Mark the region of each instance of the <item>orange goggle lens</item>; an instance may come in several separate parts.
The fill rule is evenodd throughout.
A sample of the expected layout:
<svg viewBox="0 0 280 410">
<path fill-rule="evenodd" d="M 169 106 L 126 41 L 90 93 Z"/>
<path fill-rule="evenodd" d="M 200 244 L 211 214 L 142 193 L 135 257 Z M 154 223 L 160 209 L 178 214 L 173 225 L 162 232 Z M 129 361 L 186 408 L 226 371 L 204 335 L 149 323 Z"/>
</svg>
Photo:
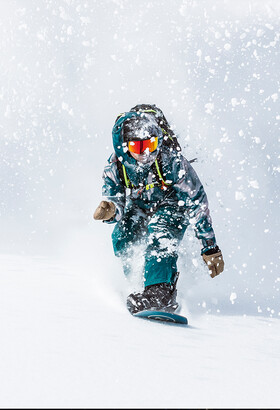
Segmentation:
<svg viewBox="0 0 280 410">
<path fill-rule="evenodd" d="M 158 144 L 158 137 L 152 137 L 152 138 L 144 140 L 133 141 L 129 141 L 128 144 L 128 148 L 130 152 L 137 154 L 141 154 L 147 149 L 149 149 L 149 152 L 152 152 L 157 148 Z"/>
</svg>

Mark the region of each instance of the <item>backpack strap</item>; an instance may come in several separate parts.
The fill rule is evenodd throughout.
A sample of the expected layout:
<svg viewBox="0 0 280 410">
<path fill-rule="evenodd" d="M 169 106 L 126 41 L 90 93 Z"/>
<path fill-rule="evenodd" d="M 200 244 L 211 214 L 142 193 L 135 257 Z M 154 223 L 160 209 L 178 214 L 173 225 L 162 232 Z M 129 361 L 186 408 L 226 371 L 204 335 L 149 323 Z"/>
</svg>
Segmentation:
<svg viewBox="0 0 280 410">
<path fill-rule="evenodd" d="M 144 189 L 148 190 L 153 188 L 156 186 L 160 185 L 162 190 L 163 189 L 168 189 L 166 188 L 172 185 L 168 183 L 163 179 L 162 164 L 161 156 L 160 153 L 158 157 L 152 165 L 152 168 L 156 177 L 156 182 L 149 184 L 144 185 Z M 125 166 L 118 159 L 117 162 L 117 166 L 120 178 L 123 185 L 127 188 L 137 188 L 131 182 L 128 177 L 127 174 Z"/>
<path fill-rule="evenodd" d="M 163 177 L 162 163 L 162 159 L 161 152 L 159 152 L 158 156 L 153 164 L 153 166 L 155 169 L 155 174 L 159 181 L 162 187 L 161 189 L 166 189 L 170 186 L 173 184 L 171 184 L 166 182 Z"/>
<path fill-rule="evenodd" d="M 120 178 L 123 186 L 126 186 L 128 189 L 130 186 L 130 182 L 128 178 L 127 179 L 127 175 L 125 167 L 120 161 L 121 160 L 117 159 L 116 162 L 119 175 Z"/>
<path fill-rule="evenodd" d="M 123 175 L 126 187 L 129 188 L 134 186 L 130 181 L 127 176 L 126 169 L 124 165 L 122 163 L 122 167 Z"/>
</svg>

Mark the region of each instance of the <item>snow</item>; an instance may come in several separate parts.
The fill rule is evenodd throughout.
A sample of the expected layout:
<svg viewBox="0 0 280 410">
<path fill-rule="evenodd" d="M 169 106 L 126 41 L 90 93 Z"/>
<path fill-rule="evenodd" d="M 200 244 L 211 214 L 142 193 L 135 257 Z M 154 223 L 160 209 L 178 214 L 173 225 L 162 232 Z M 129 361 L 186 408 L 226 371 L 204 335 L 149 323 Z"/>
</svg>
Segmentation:
<svg viewBox="0 0 280 410">
<path fill-rule="evenodd" d="M 276 0 L 211 0 L 203 1 L 143 0 L 65 1 L 14 0 L 0 3 L 1 62 L 0 97 L 0 321 L 0 407 L 21 407 L 204 408 L 279 407 L 280 345 L 279 272 L 279 77 L 280 3 Z M 178 136 L 186 158 L 199 158 L 193 165 L 207 192 L 214 229 L 225 260 L 225 272 L 212 280 L 200 256 L 200 245 L 189 228 L 180 247 L 178 298 L 189 321 L 189 327 L 150 322 L 132 317 L 126 310 L 125 301 L 129 292 L 141 286 L 142 249 L 134 250 L 135 276 L 127 280 L 123 276 L 120 261 L 114 258 L 111 241 L 112 226 L 93 221 L 92 214 L 101 200 L 102 170 L 112 150 L 111 131 L 117 115 L 140 103 L 155 103 L 161 108 Z"/>
<path fill-rule="evenodd" d="M 188 312 L 189 327 L 145 321 L 131 317 L 126 310 L 123 299 L 109 282 L 108 272 L 102 279 L 92 263 L 91 269 L 78 265 L 70 267 L 52 263 L 44 258 L 8 255 L 1 255 L 1 289 L 5 288 L 5 292 L 1 292 L 1 302 L 0 319 L 2 324 L 0 357 L 1 361 L 1 407 L 64 408 L 83 407 L 106 408 L 161 408 L 204 407 L 221 408 L 229 406 L 258 408 L 275 407 L 279 399 L 279 345 L 280 323 L 277 319 L 236 315 L 207 315 Z M 236 295 L 232 294 L 229 299 L 234 300 Z M 103 262 L 98 258 L 97 265 Z"/>
</svg>

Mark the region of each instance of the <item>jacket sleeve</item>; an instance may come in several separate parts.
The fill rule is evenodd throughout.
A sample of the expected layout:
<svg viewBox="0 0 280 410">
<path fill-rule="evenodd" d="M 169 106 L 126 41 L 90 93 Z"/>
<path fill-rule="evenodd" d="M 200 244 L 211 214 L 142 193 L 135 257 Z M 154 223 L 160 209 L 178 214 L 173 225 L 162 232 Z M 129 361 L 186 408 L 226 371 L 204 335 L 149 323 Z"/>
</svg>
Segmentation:
<svg viewBox="0 0 280 410">
<path fill-rule="evenodd" d="M 191 226 L 193 226 L 196 237 L 200 240 L 202 249 L 200 254 L 202 254 L 216 246 L 216 240 L 214 231 L 212 227 L 212 222 L 208 205 L 207 195 L 206 194 L 202 184 L 193 168 L 184 156 L 180 154 L 173 163 L 173 171 L 174 181 L 173 188 L 175 189 L 180 206 L 186 206 L 186 211 L 187 211 Z"/>
<path fill-rule="evenodd" d="M 116 214 L 114 218 L 103 222 L 110 223 L 114 223 L 119 221 L 123 216 L 126 199 L 126 191 L 120 179 L 116 161 L 114 157 L 115 156 L 111 156 L 109 160 L 109 164 L 104 168 L 103 177 L 103 181 L 102 194 L 104 199 L 110 201 L 114 203 L 116 207 Z"/>
</svg>

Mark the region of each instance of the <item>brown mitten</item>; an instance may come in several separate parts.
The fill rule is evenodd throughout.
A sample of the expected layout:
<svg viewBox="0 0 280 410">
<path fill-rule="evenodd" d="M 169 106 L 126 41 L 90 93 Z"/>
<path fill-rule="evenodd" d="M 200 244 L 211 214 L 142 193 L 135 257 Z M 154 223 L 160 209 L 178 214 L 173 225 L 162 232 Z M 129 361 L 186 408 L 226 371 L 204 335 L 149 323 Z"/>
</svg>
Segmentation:
<svg viewBox="0 0 280 410">
<path fill-rule="evenodd" d="M 207 265 L 209 269 L 211 272 L 210 276 L 213 278 L 221 273 L 224 269 L 224 262 L 223 258 L 222 253 L 219 249 L 216 253 L 209 254 L 207 255 L 208 252 L 202 255 L 204 261 Z"/>
<path fill-rule="evenodd" d="M 114 203 L 112 202 L 105 201 L 101 201 L 101 202 L 94 213 L 93 218 L 96 220 L 108 220 L 115 216 L 116 207 Z"/>
</svg>

